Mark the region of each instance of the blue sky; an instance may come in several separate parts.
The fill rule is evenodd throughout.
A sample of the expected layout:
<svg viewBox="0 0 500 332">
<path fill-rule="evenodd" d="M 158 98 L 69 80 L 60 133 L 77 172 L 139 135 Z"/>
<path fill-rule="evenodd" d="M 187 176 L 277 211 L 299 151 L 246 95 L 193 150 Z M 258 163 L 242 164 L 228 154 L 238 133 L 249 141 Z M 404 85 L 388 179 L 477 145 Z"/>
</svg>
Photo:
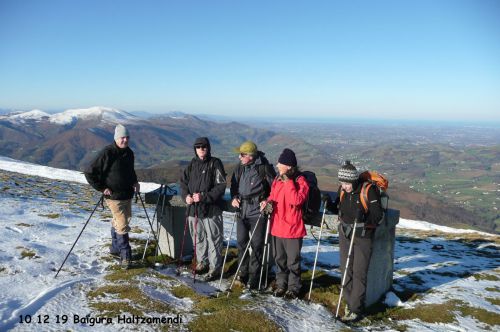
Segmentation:
<svg viewBox="0 0 500 332">
<path fill-rule="evenodd" d="M 131 111 L 203 113 L 225 115 L 301 117 L 322 117 L 483 121 L 490 120 L 500 121 L 500 0 L 343 1 L 146 1 L 78 1 L 0 0 L 0 108 L 56 110 L 102 105 Z"/>
</svg>

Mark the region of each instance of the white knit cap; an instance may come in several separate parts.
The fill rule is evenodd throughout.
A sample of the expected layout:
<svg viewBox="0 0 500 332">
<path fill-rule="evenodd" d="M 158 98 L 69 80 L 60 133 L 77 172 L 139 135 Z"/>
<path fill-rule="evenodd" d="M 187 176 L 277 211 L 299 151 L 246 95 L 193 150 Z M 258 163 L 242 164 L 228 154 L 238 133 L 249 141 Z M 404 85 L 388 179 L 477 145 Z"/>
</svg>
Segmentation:
<svg viewBox="0 0 500 332">
<path fill-rule="evenodd" d="M 122 137 L 126 137 L 130 136 L 129 133 L 128 129 L 124 126 L 120 124 L 118 124 L 115 129 L 114 138 L 116 140 L 120 139 Z"/>
</svg>

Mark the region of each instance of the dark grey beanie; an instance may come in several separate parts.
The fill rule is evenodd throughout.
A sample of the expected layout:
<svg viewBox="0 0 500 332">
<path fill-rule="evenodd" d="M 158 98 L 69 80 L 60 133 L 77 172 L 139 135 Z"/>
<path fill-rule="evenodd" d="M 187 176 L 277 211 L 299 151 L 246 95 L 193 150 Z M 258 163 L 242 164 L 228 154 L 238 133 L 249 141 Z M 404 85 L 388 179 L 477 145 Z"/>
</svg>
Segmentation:
<svg viewBox="0 0 500 332">
<path fill-rule="evenodd" d="M 338 173 L 338 178 L 340 182 L 354 183 L 358 180 L 359 174 L 357 170 L 351 163 L 348 159 L 345 162 L 339 170 Z"/>
</svg>

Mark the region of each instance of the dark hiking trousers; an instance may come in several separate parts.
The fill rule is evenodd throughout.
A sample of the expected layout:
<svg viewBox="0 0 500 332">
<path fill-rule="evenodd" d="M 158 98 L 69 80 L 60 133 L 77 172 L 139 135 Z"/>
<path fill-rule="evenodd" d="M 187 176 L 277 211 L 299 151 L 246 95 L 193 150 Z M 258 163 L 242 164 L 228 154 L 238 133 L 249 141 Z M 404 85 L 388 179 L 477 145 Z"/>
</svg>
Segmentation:
<svg viewBox="0 0 500 332">
<path fill-rule="evenodd" d="M 277 270 L 276 277 L 276 287 L 295 292 L 298 294 L 301 289 L 301 258 L 300 254 L 302 246 L 303 240 L 302 238 L 282 238 L 273 236 L 273 252 Z"/>
<path fill-rule="evenodd" d="M 238 261 L 241 262 L 240 275 L 243 279 L 247 279 L 253 284 L 257 283 L 260 276 L 260 269 L 262 261 L 263 247 L 265 238 L 266 224 L 267 221 L 265 216 L 261 216 L 259 221 L 259 217 L 240 219 L 237 222 L 237 232 L 238 254 Z M 249 242 L 251 232 L 254 232 L 250 245 L 251 251 L 249 249 L 242 262 L 242 257 Z"/>
<path fill-rule="evenodd" d="M 350 310 L 355 313 L 359 314 L 363 311 L 366 292 L 367 278 L 367 274 L 372 251 L 373 233 L 369 231 L 369 236 L 365 237 L 355 236 L 351 256 L 347 270 L 343 296 Z M 339 239 L 340 257 L 341 271 L 343 276 L 351 239 L 350 237 L 346 237 L 342 224 L 339 227 Z M 352 230 L 349 235 L 352 235 Z"/>
</svg>

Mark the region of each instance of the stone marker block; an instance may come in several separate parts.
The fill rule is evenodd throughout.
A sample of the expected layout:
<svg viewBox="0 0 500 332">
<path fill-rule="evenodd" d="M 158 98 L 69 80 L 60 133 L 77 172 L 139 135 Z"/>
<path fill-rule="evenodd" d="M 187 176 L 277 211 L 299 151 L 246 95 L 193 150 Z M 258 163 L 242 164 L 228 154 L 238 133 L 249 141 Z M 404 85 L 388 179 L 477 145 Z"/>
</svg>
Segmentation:
<svg viewBox="0 0 500 332">
<path fill-rule="evenodd" d="M 365 302 L 365 306 L 367 307 L 379 301 L 384 294 L 392 287 L 393 278 L 394 260 L 395 232 L 396 226 L 399 222 L 400 210 L 388 209 L 386 221 L 382 222 L 377 228 L 374 238 L 373 249 L 367 277 L 367 288 Z M 331 229 L 337 230 L 339 223 L 337 215 L 326 215 L 325 220 Z"/>
<path fill-rule="evenodd" d="M 393 281 L 394 261 L 395 233 L 396 226 L 399 221 L 400 210 L 388 209 L 386 221 L 383 222 L 377 227 L 374 238 L 373 247 L 367 279 L 367 288 L 365 302 L 365 306 L 367 307 L 379 301 L 383 295 L 391 289 Z"/>
<path fill-rule="evenodd" d="M 161 253 L 175 259 L 179 258 L 181 254 L 181 247 L 184 239 L 184 246 L 182 254 L 184 257 L 193 255 L 193 245 L 189 230 L 189 227 L 186 228 L 185 239 L 184 238 L 184 233 L 186 218 L 186 207 L 179 196 L 168 196 L 164 199 L 160 195 L 160 200 L 158 201 L 157 196 L 151 200 L 157 203 L 156 213 L 159 224 L 159 248 Z M 153 225 L 155 232 L 157 225 Z"/>
</svg>

